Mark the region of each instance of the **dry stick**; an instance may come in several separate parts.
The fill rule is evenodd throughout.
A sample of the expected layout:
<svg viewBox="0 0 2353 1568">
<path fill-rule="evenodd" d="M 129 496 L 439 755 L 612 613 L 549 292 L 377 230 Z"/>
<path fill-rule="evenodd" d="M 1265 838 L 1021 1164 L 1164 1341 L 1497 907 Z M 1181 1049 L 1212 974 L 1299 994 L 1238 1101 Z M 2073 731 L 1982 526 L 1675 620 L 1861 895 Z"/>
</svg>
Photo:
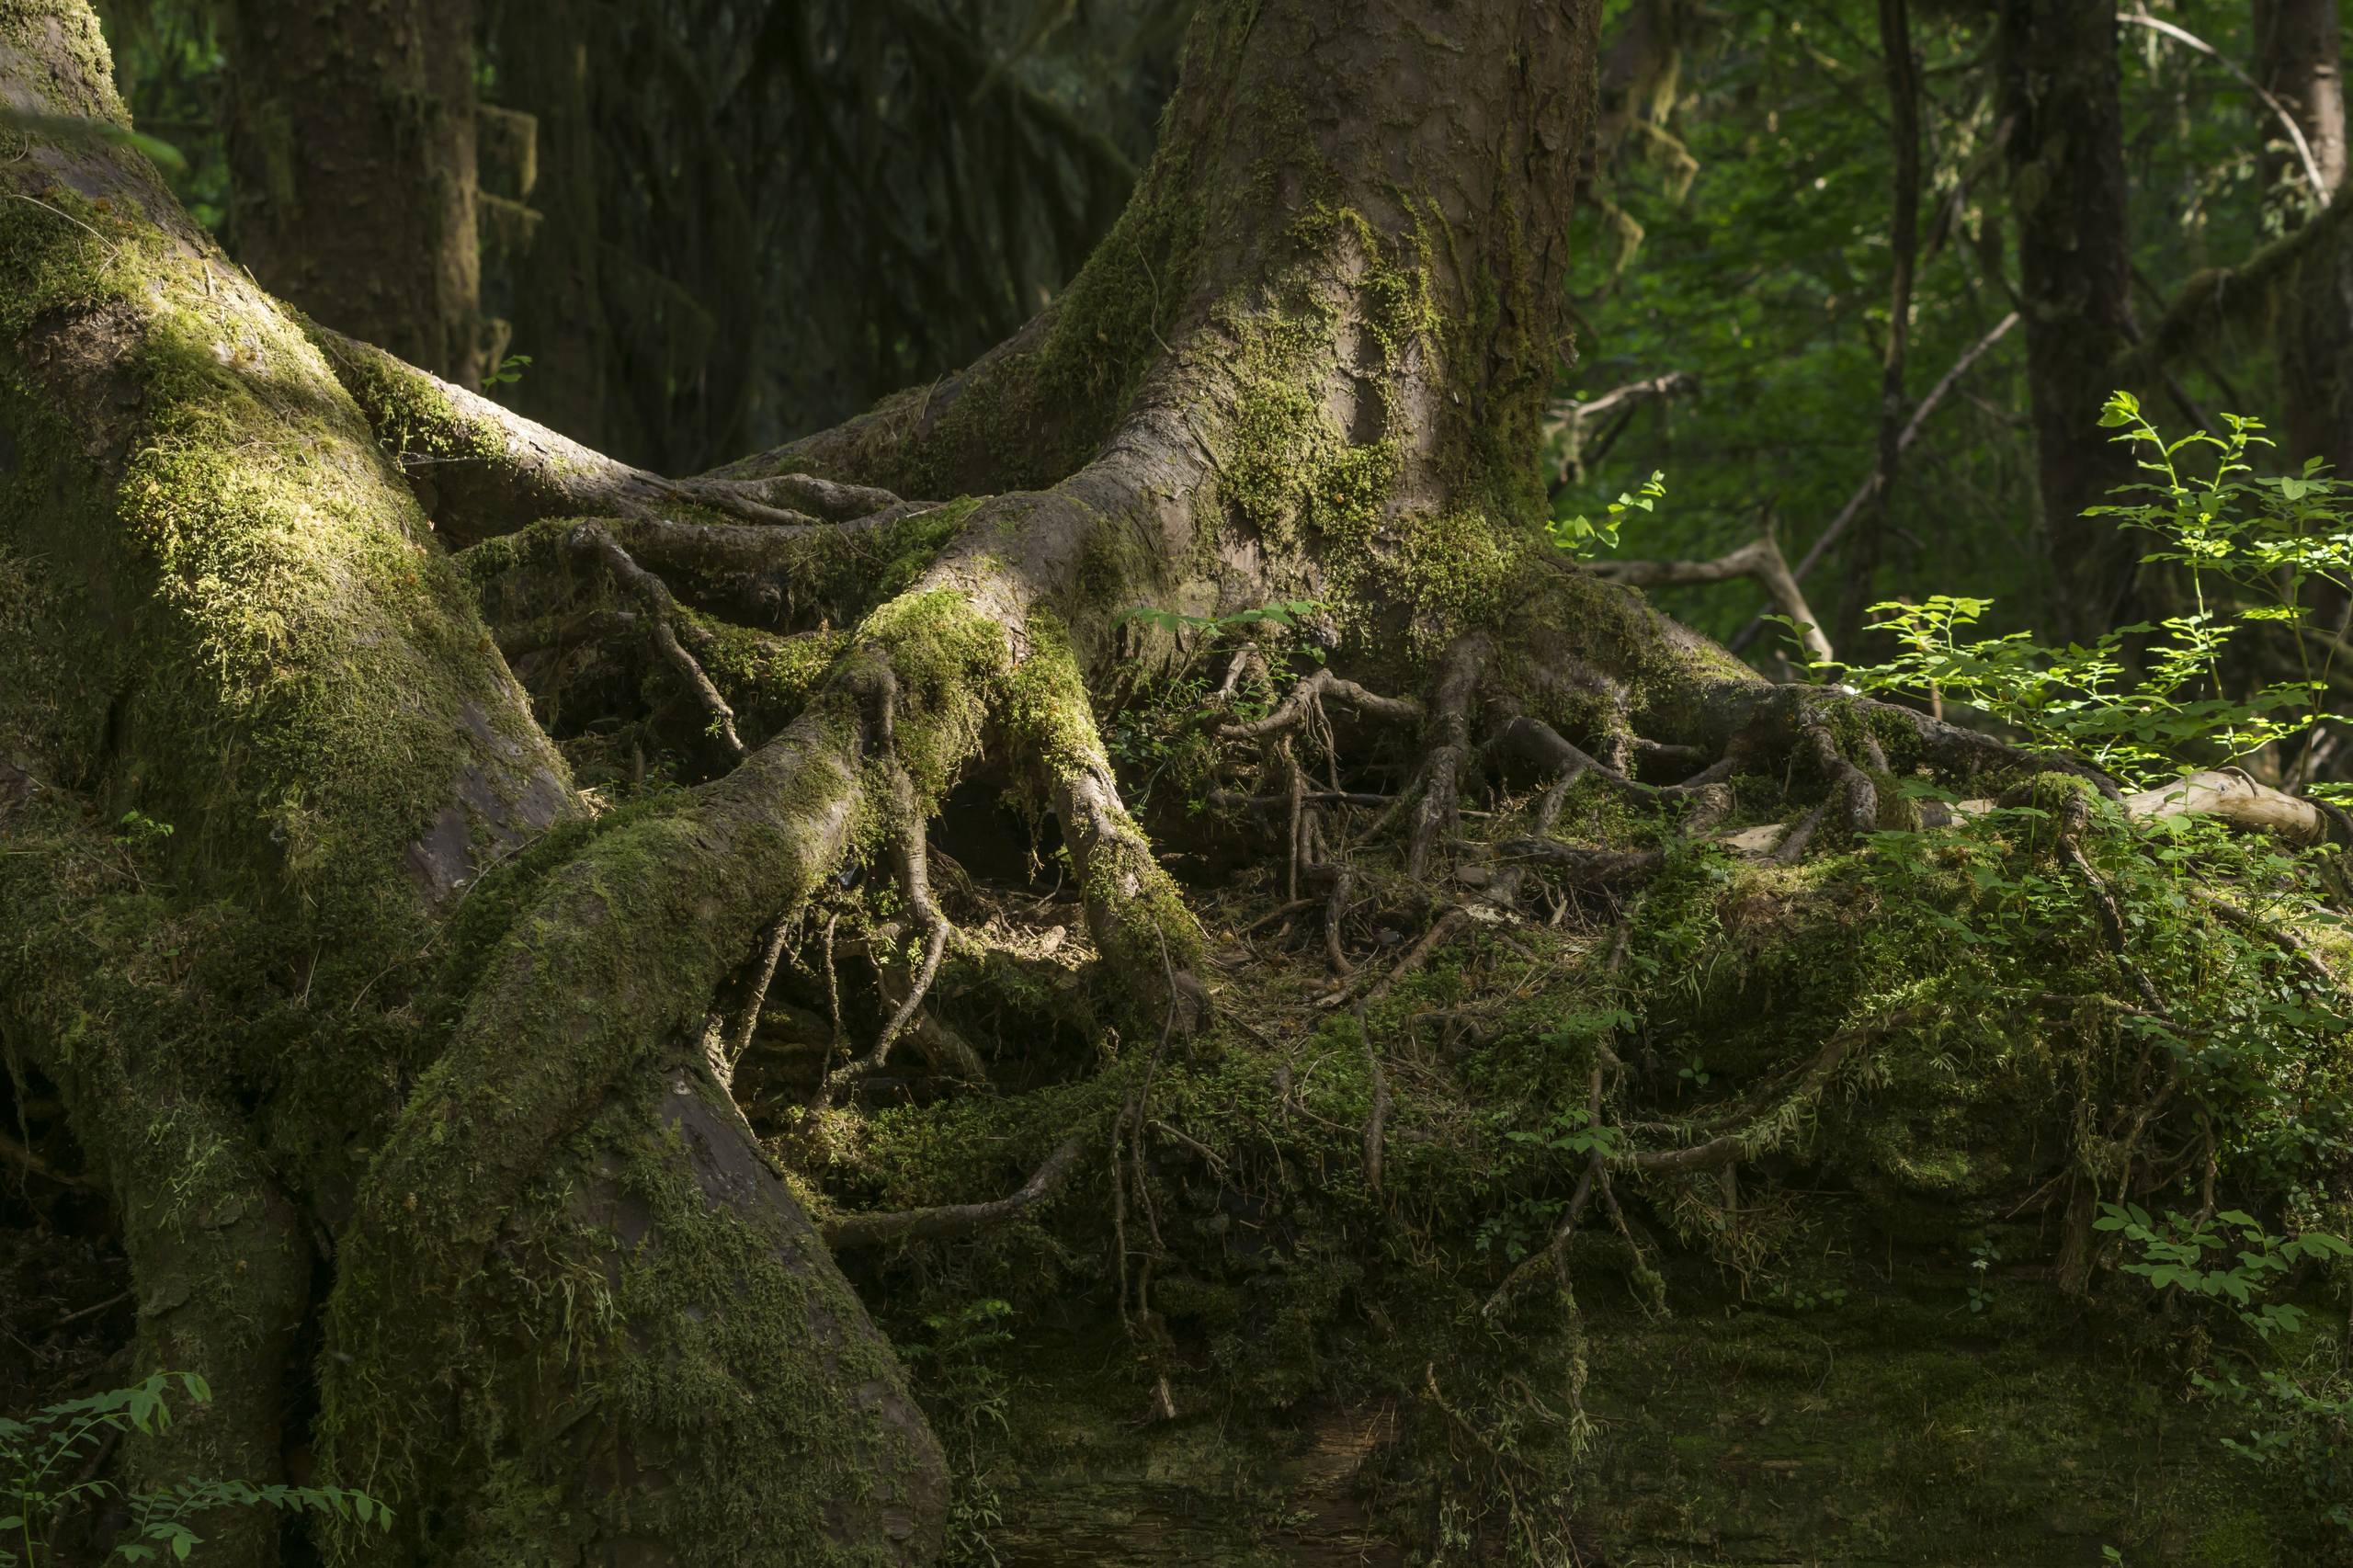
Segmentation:
<svg viewBox="0 0 2353 1568">
<path fill-rule="evenodd" d="M 740 759 L 747 751 L 736 730 L 733 711 L 698 661 L 680 642 L 671 623 L 677 607 L 665 583 L 639 565 L 600 523 L 585 522 L 573 528 L 568 543 L 575 551 L 598 557 L 618 583 L 640 599 L 649 610 L 648 624 L 655 647 L 681 676 L 712 719 L 727 750 Z"/>
<path fill-rule="evenodd" d="M 102 1312 L 115 1306 L 132 1299 L 132 1292 L 126 1290 L 97 1302 L 62 1316 L 51 1324 L 47 1332 L 51 1332 Z"/>
<path fill-rule="evenodd" d="M 1222 1176 L 1227 1171 L 1227 1163 L 1216 1151 L 1169 1124 L 1154 1119 L 1146 1124 L 1150 1130 L 1193 1153 Z"/>
<path fill-rule="evenodd" d="M 2138 11 L 2120 14 L 2117 20 L 2145 28 L 2179 42 L 2215 61 L 2260 99 L 2283 126 L 2302 163 L 2317 206 L 2323 209 L 2330 205 L 2332 193 L 2324 181 L 2313 151 L 2295 118 L 2289 108 L 2242 68 L 2206 41 L 2174 24 Z"/>
<path fill-rule="evenodd" d="M 1801 638 L 1811 660 L 1826 664 L 1834 658 L 1832 646 L 1774 540 L 1768 534 L 1735 551 L 1713 561 L 1614 561 L 1595 563 L 1594 572 L 1607 579 L 1640 587 L 1711 584 L 1743 576 L 1754 578 L 1761 585 L 1779 611 L 1799 625 Z"/>
<path fill-rule="evenodd" d="M 876 1246 L 897 1241 L 939 1241 L 960 1239 L 1010 1221 L 1056 1189 L 1084 1150 L 1085 1134 L 1074 1133 L 1064 1139 L 1017 1192 L 995 1200 L 877 1214 L 842 1216 L 825 1223 L 823 1233 L 829 1247 L 836 1251 Z"/>
<path fill-rule="evenodd" d="M 1445 912 L 1394 967 L 1358 994 L 1346 987 L 1319 999 L 1318 1006 L 1329 1008 L 1359 996 L 1366 1002 L 1378 1001 L 1400 980 L 1422 965 L 1441 944 L 1471 918 L 1465 907 L 1458 905 Z"/>
<path fill-rule="evenodd" d="M 92 1189 L 97 1184 L 88 1176 L 59 1171 L 50 1165 L 29 1147 L 5 1133 L 0 1133 L 0 1156 L 5 1156 L 29 1175 L 71 1189 Z"/>
<path fill-rule="evenodd" d="M 1897 443 L 1899 456 L 1915 444 L 1930 416 L 1979 359 L 2018 324 L 2020 317 L 2015 310 L 2003 317 L 1984 336 L 1964 352 L 1914 411 Z M 1802 583 L 1842 537 L 1881 483 L 1877 469 L 1854 493 L 1824 533 L 1811 546 L 1791 571 L 1792 581 Z M 1735 653 L 1746 649 L 1765 625 L 1762 616 L 1752 620 L 1727 646 Z"/>
<path fill-rule="evenodd" d="M 1315 901 L 1311 899 L 1290 900 L 1254 920 L 1234 933 L 1238 940 L 1286 916 L 1299 913 L 1313 906 Z"/>
<path fill-rule="evenodd" d="M 1883 537 L 1891 528 L 1892 501 L 1899 468 L 1911 306 L 1918 248 L 1918 209 L 1921 176 L 1919 84 L 1912 47 L 1906 0 L 1879 0 L 1878 14 L 1895 152 L 1892 245 L 1891 315 L 1883 361 L 1875 502 L 1851 541 L 1847 561 L 1847 581 L 1838 608 L 1840 642 L 1851 642 L 1859 631 L 1880 560 Z"/>
</svg>

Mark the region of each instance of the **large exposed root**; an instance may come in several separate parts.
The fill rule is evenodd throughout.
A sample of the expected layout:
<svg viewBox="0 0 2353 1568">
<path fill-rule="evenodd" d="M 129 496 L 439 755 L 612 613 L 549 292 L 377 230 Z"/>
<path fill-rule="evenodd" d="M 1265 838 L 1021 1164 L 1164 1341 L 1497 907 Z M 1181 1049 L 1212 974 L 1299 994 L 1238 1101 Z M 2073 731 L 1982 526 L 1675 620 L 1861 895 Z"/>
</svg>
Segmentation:
<svg viewBox="0 0 2353 1568">
<path fill-rule="evenodd" d="M 800 475 L 667 479 L 608 458 L 469 390 L 442 381 L 367 344 L 312 323 L 306 327 L 452 548 L 461 548 L 546 518 L 585 516 L 650 519 L 688 512 L 766 528 L 811 528 L 898 514 L 919 506 L 878 490 Z"/>
<path fill-rule="evenodd" d="M 1406 854 L 1406 873 L 1416 880 L 1424 875 L 1441 834 L 1451 829 L 1457 818 L 1460 771 L 1471 750 L 1471 717 L 1480 677 L 1493 651 L 1489 640 L 1481 634 L 1459 639 L 1441 660 L 1430 706 L 1427 755 L 1416 785 L 1408 792 L 1417 797 Z"/>
<path fill-rule="evenodd" d="M 890 764 L 892 835 L 900 886 L 924 945 L 919 965 L 867 1055 L 829 1074 L 820 1089 L 820 1100 L 828 1100 L 855 1079 L 882 1068 L 893 1045 L 915 1017 L 933 983 L 954 929 L 938 907 L 930 884 L 926 833 L 911 782 L 903 766 Z"/>
</svg>

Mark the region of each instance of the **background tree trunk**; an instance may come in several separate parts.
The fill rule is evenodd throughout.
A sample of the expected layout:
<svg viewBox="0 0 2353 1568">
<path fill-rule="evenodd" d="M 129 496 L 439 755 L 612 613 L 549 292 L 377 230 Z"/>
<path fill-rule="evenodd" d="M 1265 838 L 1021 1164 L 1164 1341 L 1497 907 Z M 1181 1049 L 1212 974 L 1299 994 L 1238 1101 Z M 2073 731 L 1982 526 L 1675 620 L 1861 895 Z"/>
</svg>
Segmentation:
<svg viewBox="0 0 2353 1568">
<path fill-rule="evenodd" d="M 2097 425 L 2102 403 L 2113 389 L 2111 367 L 2129 345 L 2130 267 L 2117 25 L 2108 0 L 2001 0 L 1998 26 L 1999 111 L 2004 127 L 2011 206 L 2016 216 L 2042 529 L 2052 571 L 2052 630 L 2086 641 L 2114 624 L 2130 592 L 2138 550 L 2131 538 L 2104 519 L 2086 519 L 2081 513 L 2136 475 L 2129 453 Z"/>
<path fill-rule="evenodd" d="M 597 152 L 591 105 L 590 18 L 574 0 L 515 0 L 500 8 L 497 43 L 503 101 L 531 116 L 535 123 L 538 178 L 529 200 L 540 216 L 526 246 L 510 259 L 514 338 L 534 360 L 529 371 L 506 393 L 507 402 L 534 419 L 598 449 L 616 449 L 606 381 L 610 346 L 602 294 Z"/>
<path fill-rule="evenodd" d="M 2288 453 L 2296 460 L 2324 458 L 2339 475 L 2353 472 L 2353 249 L 2339 237 L 2301 260 L 2276 287 L 2272 338 L 2279 376 L 2279 418 Z M 2337 6 L 2330 0 L 2256 0 L 2256 77 L 2295 119 L 2312 153 L 2325 188 L 2312 192 L 2304 170 L 2268 106 L 2256 106 L 2266 153 L 2262 165 L 2267 188 L 2280 189 L 2294 222 L 2309 222 L 2317 208 L 2336 199 L 2344 185 L 2347 164 L 2347 137 Z"/>
<path fill-rule="evenodd" d="M 481 381 L 473 0 L 383 0 L 351 6 L 286 5 L 275 0 L 239 0 L 232 11 L 233 102 L 228 132 L 233 181 L 230 234 L 239 257 L 265 285 L 317 319 L 468 387 Z"/>
</svg>

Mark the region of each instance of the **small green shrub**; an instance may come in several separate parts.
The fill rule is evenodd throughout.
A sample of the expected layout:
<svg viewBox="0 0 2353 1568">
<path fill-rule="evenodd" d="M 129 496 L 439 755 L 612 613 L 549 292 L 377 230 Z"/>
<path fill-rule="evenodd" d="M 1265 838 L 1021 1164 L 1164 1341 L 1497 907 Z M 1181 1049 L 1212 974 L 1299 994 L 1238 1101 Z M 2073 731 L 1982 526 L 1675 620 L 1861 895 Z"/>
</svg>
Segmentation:
<svg viewBox="0 0 2353 1568">
<path fill-rule="evenodd" d="M 50 1406 L 23 1419 L 0 1418 L 0 1568 L 33 1568 L 52 1559 L 51 1541 L 65 1520 L 120 1490 L 104 1478 L 76 1479 L 76 1473 L 101 1446 L 125 1430 L 154 1435 L 172 1421 L 168 1396 L 175 1382 L 192 1403 L 210 1403 L 210 1387 L 198 1373 L 158 1372 L 138 1384 Z M 188 1521 L 223 1508 L 263 1506 L 280 1510 L 329 1512 L 389 1529 L 392 1510 L 358 1490 L 188 1479 L 152 1491 L 120 1494 L 130 1516 L 107 1561 L 131 1563 L 155 1561 L 162 1551 L 185 1562 L 203 1540 Z"/>
</svg>

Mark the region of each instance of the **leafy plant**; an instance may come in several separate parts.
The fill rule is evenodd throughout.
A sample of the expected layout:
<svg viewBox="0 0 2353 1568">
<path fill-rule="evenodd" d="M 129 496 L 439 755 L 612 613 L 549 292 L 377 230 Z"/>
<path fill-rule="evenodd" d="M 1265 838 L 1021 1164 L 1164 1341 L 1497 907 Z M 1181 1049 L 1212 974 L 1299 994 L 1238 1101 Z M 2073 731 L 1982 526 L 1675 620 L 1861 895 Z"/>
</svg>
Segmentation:
<svg viewBox="0 0 2353 1568">
<path fill-rule="evenodd" d="M 2146 1278 L 2153 1287 L 2229 1302 L 2241 1322 L 2263 1338 L 2300 1329 L 2305 1315 L 2295 1304 L 2258 1300 L 2300 1260 L 2353 1257 L 2353 1244 L 2325 1233 L 2311 1232 L 2285 1239 L 2272 1236 L 2256 1219 L 2236 1209 L 2208 1217 L 2187 1218 L 2169 1210 L 2161 1221 L 2136 1205 L 2103 1204 L 2094 1229 L 2119 1234 L 2140 1248 L 2140 1260 L 2123 1266 L 2124 1272 Z"/>
<path fill-rule="evenodd" d="M 1608 504 L 1603 519 L 1597 523 L 1582 515 L 1552 519 L 1547 526 L 1553 540 L 1561 550 L 1581 560 L 1618 547 L 1620 528 L 1630 511 L 1654 513 L 1665 494 L 1664 471 L 1655 471 L 1637 490 L 1620 494 L 1617 500 Z"/>
<path fill-rule="evenodd" d="M 483 376 L 483 386 L 485 391 L 496 386 L 519 382 L 523 376 L 524 369 L 533 363 L 532 357 L 519 354 L 507 356 Z"/>
<path fill-rule="evenodd" d="M 1971 1248 L 1971 1278 L 1967 1289 L 1969 1312 L 1973 1315 L 1982 1315 L 1991 1311 L 1995 1301 L 1991 1283 L 1992 1269 L 2003 1257 L 1998 1246 L 1989 1238 L 1981 1238 Z"/>
<path fill-rule="evenodd" d="M 2234 1371 L 2217 1379 L 2194 1373 L 2195 1384 L 2215 1401 L 2234 1411 L 2249 1425 L 2245 1437 L 2223 1438 L 2224 1448 L 2253 1464 L 2291 1477 L 2331 1524 L 2353 1531 L 2353 1386 L 2340 1370 L 2317 1380 L 2318 1389 L 2286 1372 L 2266 1369 L 2252 1384 Z"/>
<path fill-rule="evenodd" d="M 2082 753 L 2116 775 L 2146 783 L 2179 773 L 2185 765 L 2220 766 L 2309 733 L 2329 715 L 2324 699 L 2337 644 L 2303 625 L 2315 584 L 2353 591 L 2353 518 L 2347 484 L 2308 467 L 2301 477 L 2258 477 L 2248 460 L 2267 441 L 2260 421 L 2228 414 L 2222 437 L 2201 431 L 2167 442 L 2126 392 L 2109 399 L 2101 421 L 2139 449 L 2138 464 L 2152 479 L 2118 492 L 2132 500 L 2087 510 L 2158 541 L 2143 561 L 2183 568 L 2192 602 L 2190 613 L 2113 630 L 2086 646 L 2048 647 L 2025 631 L 1990 638 L 1972 635 L 1992 600 L 1937 594 L 1917 604 L 1892 601 L 1871 606 L 1871 630 L 1893 638 L 1899 652 L 1882 664 L 1839 667 L 1839 678 L 1859 689 L 1964 702 L 2012 727 L 2034 748 Z M 2225 662 L 2248 626 L 2276 624 L 2295 647 L 2298 676 L 2234 689 Z M 2184 466 L 2191 453 L 2211 463 L 2212 478 L 2191 478 Z"/>
<path fill-rule="evenodd" d="M 134 809 L 125 812 L 119 821 L 117 836 L 118 842 L 133 846 L 150 845 L 170 836 L 175 831 L 171 824 L 156 820 Z"/>
<path fill-rule="evenodd" d="M 1009 1382 L 990 1358 L 1013 1340 L 1007 1324 L 1014 1309 L 1005 1299 L 984 1298 L 924 1318 L 932 1338 L 900 1348 L 918 1375 L 937 1429 L 961 1448 L 950 1499 L 947 1561 L 962 1568 L 995 1568 L 1000 1561 L 988 1535 L 1002 1522 L 1002 1499 L 982 1469 L 980 1447 L 984 1427 L 1008 1432 Z"/>
<path fill-rule="evenodd" d="M 1588 1109 L 1575 1107 L 1560 1114 L 1543 1131 L 1512 1130 L 1505 1134 L 1510 1142 L 1536 1146 L 1553 1152 L 1573 1154 L 1588 1154 L 1597 1152 L 1607 1158 L 1618 1153 L 1622 1133 L 1617 1128 L 1595 1123 Z"/>
<path fill-rule="evenodd" d="M 280 1510 L 326 1512 L 389 1530 L 392 1511 L 359 1490 L 188 1479 L 151 1491 L 126 1493 L 105 1478 L 75 1479 L 90 1456 L 121 1432 L 161 1433 L 172 1423 L 168 1397 L 175 1382 L 190 1403 L 207 1404 L 212 1396 L 205 1380 L 193 1372 L 157 1372 L 138 1384 L 47 1407 L 21 1420 L 0 1418 L 0 1568 L 34 1568 L 48 1558 L 55 1533 L 65 1518 L 109 1495 L 120 1495 L 130 1516 L 107 1561 L 129 1563 L 153 1562 L 163 1551 L 182 1562 L 203 1541 L 188 1521 L 224 1508 L 262 1506 Z"/>
</svg>

